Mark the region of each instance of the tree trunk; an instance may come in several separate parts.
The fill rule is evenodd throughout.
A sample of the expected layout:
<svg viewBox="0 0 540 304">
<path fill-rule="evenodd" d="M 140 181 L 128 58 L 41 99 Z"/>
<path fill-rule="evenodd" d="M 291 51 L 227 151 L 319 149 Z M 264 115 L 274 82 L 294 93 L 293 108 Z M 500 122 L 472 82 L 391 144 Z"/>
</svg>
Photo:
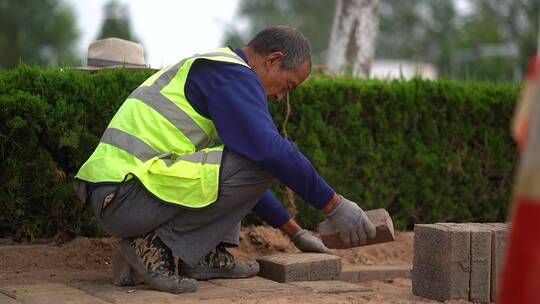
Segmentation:
<svg viewBox="0 0 540 304">
<path fill-rule="evenodd" d="M 376 36 L 378 31 L 379 5 L 380 0 L 339 0 L 337 4 L 328 52 L 327 65 L 334 72 L 350 74 L 356 77 L 368 77 L 373 59 L 374 53 Z"/>
</svg>

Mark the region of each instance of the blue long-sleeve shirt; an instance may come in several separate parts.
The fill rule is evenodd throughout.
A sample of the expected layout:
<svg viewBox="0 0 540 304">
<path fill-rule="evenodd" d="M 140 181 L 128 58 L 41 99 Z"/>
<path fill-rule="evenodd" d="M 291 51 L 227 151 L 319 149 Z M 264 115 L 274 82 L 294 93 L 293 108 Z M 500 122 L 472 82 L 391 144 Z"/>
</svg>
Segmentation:
<svg viewBox="0 0 540 304">
<path fill-rule="evenodd" d="M 268 101 L 262 83 L 256 74 L 250 69 L 244 66 L 200 59 L 196 61 L 191 68 L 185 88 L 186 97 L 198 113 L 212 120 L 215 125 L 220 138 L 227 148 L 245 156 L 272 173 L 277 179 L 290 188 L 306 202 L 320 209 L 324 208 L 334 195 L 334 191 L 318 174 L 308 159 L 289 141 L 283 138 L 279 133 L 273 121 L 268 108 Z M 274 227 L 279 227 L 289 220 L 290 216 L 280 203 L 271 193 L 267 191 L 254 209 L 257 214 Z M 236 49 L 235 52 L 247 62 L 246 56 L 241 49 Z"/>
</svg>

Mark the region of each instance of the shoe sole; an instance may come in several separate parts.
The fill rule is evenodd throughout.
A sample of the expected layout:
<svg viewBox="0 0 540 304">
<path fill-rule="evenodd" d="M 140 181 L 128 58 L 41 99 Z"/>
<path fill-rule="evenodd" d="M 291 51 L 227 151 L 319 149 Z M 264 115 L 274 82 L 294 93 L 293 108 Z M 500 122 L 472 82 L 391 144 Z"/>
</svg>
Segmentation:
<svg viewBox="0 0 540 304">
<path fill-rule="evenodd" d="M 180 282 L 174 282 L 170 279 L 162 276 L 153 276 L 149 274 L 147 269 L 137 257 L 128 240 L 122 240 L 120 244 L 120 251 L 130 266 L 143 277 L 146 283 L 155 289 L 177 294 L 182 293 L 193 292 L 197 290 L 196 281 L 188 278 L 184 279 Z"/>
</svg>

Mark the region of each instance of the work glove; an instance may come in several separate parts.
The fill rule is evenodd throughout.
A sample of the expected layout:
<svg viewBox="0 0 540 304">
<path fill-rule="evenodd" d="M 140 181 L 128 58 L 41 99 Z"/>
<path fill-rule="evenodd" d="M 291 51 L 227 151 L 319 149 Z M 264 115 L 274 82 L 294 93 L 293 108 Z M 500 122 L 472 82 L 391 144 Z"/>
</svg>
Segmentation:
<svg viewBox="0 0 540 304">
<path fill-rule="evenodd" d="M 320 227 L 324 227 L 325 233 L 331 232 L 334 233 L 339 232 L 341 240 L 348 246 L 357 246 L 365 244 L 368 238 L 374 238 L 376 234 L 376 228 L 361 208 L 355 203 L 341 196 L 340 197 L 340 203 L 327 215 L 327 219 L 321 223 Z"/>
<path fill-rule="evenodd" d="M 309 231 L 302 229 L 291 238 L 292 241 L 296 247 L 300 250 L 304 252 L 313 252 L 324 253 L 333 254 L 322 242 L 322 241 L 313 235 Z"/>
</svg>

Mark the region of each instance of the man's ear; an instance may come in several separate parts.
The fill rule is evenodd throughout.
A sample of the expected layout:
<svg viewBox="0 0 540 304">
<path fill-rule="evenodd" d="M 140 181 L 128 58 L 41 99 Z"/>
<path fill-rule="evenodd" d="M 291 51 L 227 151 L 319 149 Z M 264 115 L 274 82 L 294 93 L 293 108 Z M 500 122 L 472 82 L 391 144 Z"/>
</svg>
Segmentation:
<svg viewBox="0 0 540 304">
<path fill-rule="evenodd" d="M 282 63 L 285 55 L 283 54 L 285 53 L 280 52 L 273 52 L 266 55 L 265 62 L 266 67 L 269 68 L 276 64 L 278 64 L 280 67 Z"/>
</svg>

